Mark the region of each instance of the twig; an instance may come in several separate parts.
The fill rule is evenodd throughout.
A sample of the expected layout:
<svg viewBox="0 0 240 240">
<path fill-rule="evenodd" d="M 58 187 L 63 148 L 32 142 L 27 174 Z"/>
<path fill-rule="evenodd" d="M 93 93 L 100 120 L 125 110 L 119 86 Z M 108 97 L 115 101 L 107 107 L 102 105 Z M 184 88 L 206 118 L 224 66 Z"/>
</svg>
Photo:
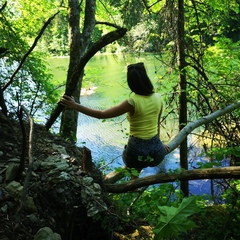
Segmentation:
<svg viewBox="0 0 240 240">
<path fill-rule="evenodd" d="M 25 54 L 19 64 L 19 65 L 10 78 L 8 82 L 3 88 L 2 91 L 4 92 L 7 88 L 13 81 L 14 78 L 19 71 L 26 60 L 28 56 L 29 56 L 36 46 L 38 42 L 39 38 L 40 39 L 44 32 L 47 27 L 59 12 L 58 10 L 58 12 L 53 15 L 53 16 L 49 18 L 43 26 L 38 35 L 35 39 L 32 45 L 29 50 Z"/>
<path fill-rule="evenodd" d="M 21 111 L 24 111 L 28 117 L 29 123 L 29 136 L 28 151 L 28 155 L 29 163 L 28 170 L 24 183 L 22 192 L 22 196 L 20 205 L 16 213 L 17 224 L 16 225 L 13 233 L 14 239 L 17 239 L 17 235 L 21 220 L 21 219 L 20 215 L 23 210 L 24 209 L 26 204 L 26 200 L 28 185 L 32 172 L 33 165 L 32 150 L 32 145 L 33 128 L 34 124 L 33 120 L 24 106 L 21 106 Z"/>
<path fill-rule="evenodd" d="M 130 204 L 130 205 L 127 210 L 127 215 L 130 216 L 130 212 L 134 204 L 140 197 L 143 193 L 148 187 L 148 186 L 144 187 L 143 187 L 140 191 L 137 197 L 135 197 L 131 203 Z"/>
</svg>

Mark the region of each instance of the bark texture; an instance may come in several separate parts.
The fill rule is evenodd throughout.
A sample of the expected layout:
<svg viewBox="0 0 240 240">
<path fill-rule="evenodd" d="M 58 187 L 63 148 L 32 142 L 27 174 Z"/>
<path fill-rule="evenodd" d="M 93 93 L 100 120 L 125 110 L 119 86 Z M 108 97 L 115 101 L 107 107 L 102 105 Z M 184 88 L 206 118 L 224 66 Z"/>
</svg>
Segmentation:
<svg viewBox="0 0 240 240">
<path fill-rule="evenodd" d="M 236 178 L 236 179 L 240 178 L 240 167 L 225 167 L 221 168 L 200 169 L 190 170 L 183 170 L 179 173 L 161 173 L 150 176 L 129 181 L 125 183 L 119 184 L 106 184 L 104 189 L 108 192 L 115 193 L 125 193 L 125 192 L 134 190 L 138 188 L 145 187 L 154 184 L 162 183 L 173 182 L 177 180 L 183 181 L 203 179 L 211 179 L 232 178 Z"/>
</svg>

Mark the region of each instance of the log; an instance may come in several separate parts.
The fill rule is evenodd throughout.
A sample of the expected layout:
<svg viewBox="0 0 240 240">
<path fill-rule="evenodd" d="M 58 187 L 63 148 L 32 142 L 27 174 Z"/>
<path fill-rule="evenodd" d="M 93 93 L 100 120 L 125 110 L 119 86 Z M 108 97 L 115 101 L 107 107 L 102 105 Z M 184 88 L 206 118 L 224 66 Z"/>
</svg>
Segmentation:
<svg viewBox="0 0 240 240">
<path fill-rule="evenodd" d="M 205 169 L 183 170 L 179 173 L 161 173 L 146 177 L 140 178 L 123 183 L 119 184 L 105 184 L 105 191 L 111 193 L 124 193 L 128 191 L 132 191 L 138 188 L 145 187 L 154 184 L 173 182 L 177 180 L 182 181 L 194 180 L 207 179 L 219 179 L 223 178 L 232 179 L 239 179 L 240 177 L 240 167 L 234 167 L 236 166 L 232 167 L 212 168 Z"/>
</svg>

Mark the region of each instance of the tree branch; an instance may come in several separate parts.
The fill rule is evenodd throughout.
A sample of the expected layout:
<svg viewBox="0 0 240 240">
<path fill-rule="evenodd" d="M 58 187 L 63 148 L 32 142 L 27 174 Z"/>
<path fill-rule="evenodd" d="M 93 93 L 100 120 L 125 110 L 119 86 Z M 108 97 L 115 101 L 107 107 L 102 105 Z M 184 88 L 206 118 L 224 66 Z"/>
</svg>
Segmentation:
<svg viewBox="0 0 240 240">
<path fill-rule="evenodd" d="M 24 182 L 22 193 L 22 196 L 20 205 L 17 211 L 15 216 L 17 220 L 17 223 L 14 229 L 14 230 L 13 234 L 15 235 L 21 225 L 21 214 L 25 207 L 27 198 L 28 189 L 30 178 L 32 174 L 33 165 L 32 148 L 33 142 L 32 144 L 33 134 L 33 130 L 34 124 L 33 120 L 24 106 L 21 106 L 21 113 L 23 110 L 26 114 L 28 118 L 29 122 L 29 133 L 28 158 L 29 163 L 28 167 L 28 171 L 25 179 Z"/>
<path fill-rule="evenodd" d="M 201 118 L 186 125 L 168 145 L 170 149 L 170 153 L 171 152 L 180 145 L 180 144 L 187 136 L 189 134 L 195 129 L 204 124 L 208 123 L 221 116 L 231 112 L 238 108 L 240 108 L 240 101 L 237 101 L 237 102 L 230 105 L 222 109 L 218 110 L 207 116 Z M 117 172 L 113 171 L 105 176 L 103 180 L 105 184 L 109 184 L 117 182 L 119 180 L 124 177 L 124 176 L 123 172 Z M 136 189 L 139 186 L 135 186 Z"/>
<path fill-rule="evenodd" d="M 71 95 L 76 87 L 78 82 L 79 77 L 88 61 L 100 50 L 104 47 L 113 42 L 119 39 L 124 36 L 127 30 L 125 28 L 121 28 L 114 31 L 110 32 L 103 36 L 96 42 L 95 42 L 89 50 L 84 55 L 76 66 L 74 70 L 68 85 L 65 92 L 65 95 L 71 96 Z M 45 125 L 46 129 L 49 130 L 60 114 L 63 109 L 62 105 L 58 104 L 57 106 L 52 113 Z"/>
<path fill-rule="evenodd" d="M 0 14 L 2 12 L 7 5 L 7 1 L 5 1 L 5 3 L 1 6 L 0 10 Z"/>
<path fill-rule="evenodd" d="M 121 27 L 113 23 L 108 22 L 104 21 L 96 21 L 96 26 L 97 24 L 104 25 L 105 25 L 113 27 L 117 29 L 121 29 Z"/>
<path fill-rule="evenodd" d="M 129 181 L 125 183 L 119 184 L 106 184 L 105 187 L 106 192 L 115 193 L 125 193 L 125 192 L 134 190 L 138 188 L 145 187 L 154 184 L 162 183 L 173 182 L 177 180 L 184 181 L 192 180 L 209 179 L 232 178 L 240 178 L 240 167 L 224 167 L 222 168 L 197 169 L 193 170 L 183 170 L 179 173 L 161 173 L 150 176 Z"/>
<path fill-rule="evenodd" d="M 211 122 L 217 118 L 233 111 L 238 108 L 240 108 L 240 101 L 238 101 L 222 109 L 216 111 L 211 114 L 201 118 L 195 121 L 191 122 L 180 131 L 177 135 L 168 145 L 170 149 L 170 151 L 172 151 L 179 146 L 179 145 L 187 136 L 190 133 L 195 129 L 204 124 Z"/>
</svg>

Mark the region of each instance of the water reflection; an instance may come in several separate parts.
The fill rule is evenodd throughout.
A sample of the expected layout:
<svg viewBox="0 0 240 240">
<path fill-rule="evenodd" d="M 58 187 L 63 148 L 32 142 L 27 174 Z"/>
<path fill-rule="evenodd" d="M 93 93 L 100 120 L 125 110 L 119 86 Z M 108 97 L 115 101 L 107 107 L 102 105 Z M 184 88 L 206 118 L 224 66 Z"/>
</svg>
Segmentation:
<svg viewBox="0 0 240 240">
<path fill-rule="evenodd" d="M 82 95 L 80 101 L 83 105 L 98 109 L 105 109 L 114 105 L 128 98 L 130 93 L 127 87 L 126 80 L 126 68 L 127 64 L 142 61 L 144 62 L 150 77 L 154 84 L 157 84 L 157 74 L 160 75 L 161 66 L 156 61 L 152 55 L 144 56 L 141 58 L 134 58 L 133 56 L 109 55 L 97 55 L 86 65 L 84 80 L 86 89 L 82 91 Z M 79 116 L 77 138 L 77 146 L 86 146 L 91 150 L 93 159 L 97 166 L 103 159 L 106 164 L 110 163 L 111 168 L 123 166 L 123 162 L 121 156 L 123 148 L 127 141 L 128 124 L 124 116 L 104 121 L 92 118 L 84 115 L 80 113 Z M 141 173 L 141 177 L 143 176 L 152 175 L 160 171 L 166 171 L 179 169 L 180 165 L 179 160 L 179 149 L 176 149 L 166 157 L 164 161 L 160 166 L 160 170 L 158 167 L 152 168 L 147 168 Z M 197 180 L 195 181 L 190 181 L 190 192 L 194 194 L 211 194 L 211 180 Z M 201 148 L 195 146 L 191 148 L 189 155 L 189 168 L 196 168 L 198 162 L 210 161 L 198 156 L 201 152 Z M 177 124 L 170 122 L 171 133 L 176 133 L 177 129 L 172 130 L 173 127 L 177 128 Z M 167 130 L 163 130 L 162 133 L 164 135 Z M 163 84 L 172 84 L 168 82 Z"/>
</svg>

